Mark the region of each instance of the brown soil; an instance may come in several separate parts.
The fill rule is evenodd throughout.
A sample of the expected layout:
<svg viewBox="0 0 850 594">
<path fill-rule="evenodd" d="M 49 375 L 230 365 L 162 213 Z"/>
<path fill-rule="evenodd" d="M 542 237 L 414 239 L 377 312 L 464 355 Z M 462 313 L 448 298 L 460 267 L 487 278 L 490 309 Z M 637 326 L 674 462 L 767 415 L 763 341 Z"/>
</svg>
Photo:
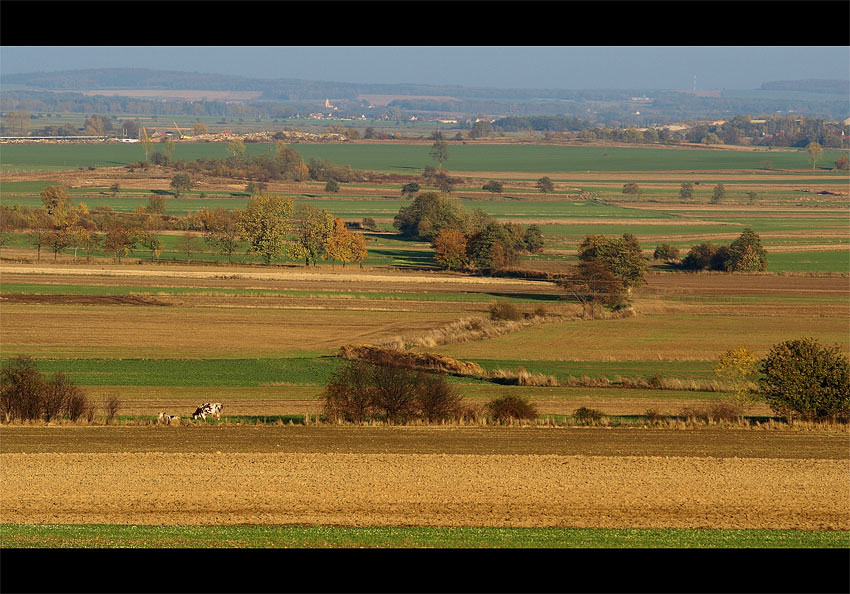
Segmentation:
<svg viewBox="0 0 850 594">
<path fill-rule="evenodd" d="M 577 527 L 850 529 L 850 511 L 846 505 L 848 461 L 845 435 L 762 431 L 698 431 L 494 428 L 434 429 L 322 427 L 157 427 L 117 428 L 3 427 L 3 439 L 0 523 L 286 524 Z"/>
</svg>

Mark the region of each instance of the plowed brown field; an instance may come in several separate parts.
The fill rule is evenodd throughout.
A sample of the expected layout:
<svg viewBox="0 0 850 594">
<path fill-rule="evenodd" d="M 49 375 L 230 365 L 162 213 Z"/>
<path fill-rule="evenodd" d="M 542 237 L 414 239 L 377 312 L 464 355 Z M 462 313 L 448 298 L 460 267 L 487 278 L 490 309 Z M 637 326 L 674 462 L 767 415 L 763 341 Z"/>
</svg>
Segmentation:
<svg viewBox="0 0 850 594">
<path fill-rule="evenodd" d="M 692 431 L 523 428 L 260 427 L 3 427 L 0 431 L 3 442 L 0 523 L 288 524 L 572 527 L 850 529 L 850 509 L 847 504 L 850 463 L 846 434 L 771 431 L 697 430 Z"/>
</svg>

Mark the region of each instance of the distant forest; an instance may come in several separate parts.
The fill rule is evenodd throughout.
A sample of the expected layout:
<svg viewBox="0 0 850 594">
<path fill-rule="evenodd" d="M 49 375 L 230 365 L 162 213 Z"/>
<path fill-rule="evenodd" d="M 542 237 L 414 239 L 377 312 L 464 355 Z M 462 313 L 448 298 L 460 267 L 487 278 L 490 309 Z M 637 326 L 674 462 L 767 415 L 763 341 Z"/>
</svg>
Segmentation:
<svg viewBox="0 0 850 594">
<path fill-rule="evenodd" d="M 328 98 L 339 108 L 338 115 L 400 120 L 415 116 L 422 117 L 448 115 L 467 117 L 556 116 L 579 119 L 598 125 L 642 127 L 691 119 L 728 119 L 741 114 L 794 114 L 831 120 L 843 120 L 850 116 L 847 81 L 829 81 L 821 80 L 768 82 L 744 96 L 720 93 L 716 96 L 697 96 L 683 91 L 642 89 L 616 90 L 506 89 L 406 84 L 362 84 L 281 79 L 259 79 L 236 76 L 135 69 L 98 69 L 48 73 L 0 75 L 0 84 L 17 87 L 0 93 L 0 110 L 39 113 L 58 113 L 63 112 L 112 115 L 177 115 L 286 118 L 321 110 Z M 95 89 L 258 91 L 263 94 L 257 99 L 244 101 L 186 101 L 83 95 L 78 91 Z M 395 99 L 385 106 L 371 106 L 363 95 L 395 95 Z M 800 91 L 809 93 L 800 99 Z"/>
</svg>

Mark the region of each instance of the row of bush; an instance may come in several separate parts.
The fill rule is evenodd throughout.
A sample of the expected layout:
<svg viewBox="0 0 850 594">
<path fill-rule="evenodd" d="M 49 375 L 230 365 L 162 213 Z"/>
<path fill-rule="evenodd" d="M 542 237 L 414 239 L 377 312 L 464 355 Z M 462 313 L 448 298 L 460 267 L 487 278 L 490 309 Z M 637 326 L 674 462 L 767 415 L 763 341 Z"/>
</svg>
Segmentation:
<svg viewBox="0 0 850 594">
<path fill-rule="evenodd" d="M 48 377 L 40 372 L 32 358 L 25 356 L 20 356 L 6 363 L 0 372 L 0 415 L 5 422 L 42 420 L 46 422 L 62 419 L 67 419 L 75 422 L 82 419 L 92 423 L 96 412 L 96 407 L 82 389 L 71 382 L 65 374 L 60 372 Z M 113 419 L 121 403 L 117 396 L 110 396 L 103 403 L 107 423 Z"/>
</svg>

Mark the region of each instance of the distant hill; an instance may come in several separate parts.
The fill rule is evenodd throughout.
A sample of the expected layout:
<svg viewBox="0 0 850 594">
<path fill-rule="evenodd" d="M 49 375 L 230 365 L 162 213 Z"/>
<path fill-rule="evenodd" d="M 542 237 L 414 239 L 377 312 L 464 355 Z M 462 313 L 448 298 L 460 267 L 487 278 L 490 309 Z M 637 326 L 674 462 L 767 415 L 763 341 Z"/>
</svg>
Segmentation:
<svg viewBox="0 0 850 594">
<path fill-rule="evenodd" d="M 805 80 L 781 81 L 766 82 L 761 85 L 761 90 L 788 91 L 800 91 L 812 93 L 833 94 L 842 94 L 850 97 L 850 80 L 820 79 L 803 79 Z"/>
<path fill-rule="evenodd" d="M 615 126 L 645 126 L 689 119 L 728 119 L 738 114 L 760 115 L 786 112 L 843 121 L 850 115 L 847 98 L 849 81 L 822 80 L 765 82 L 760 89 L 722 93 L 709 97 L 660 89 L 509 89 L 452 85 L 396 84 L 369 84 L 289 79 L 266 79 L 230 75 L 131 68 L 107 68 L 56 72 L 44 72 L 0 75 L 0 84 L 5 85 L 0 100 L 1 111 L 33 110 L 32 105 L 40 105 L 40 111 L 65 110 L 94 113 L 152 113 L 170 115 L 184 112 L 220 115 L 232 113 L 225 100 L 251 103 L 252 113 L 285 117 L 289 114 L 321 111 L 327 98 L 333 100 L 340 114 L 399 120 L 411 117 L 458 116 L 467 118 L 547 115 L 577 118 Z M 121 95 L 118 90 L 147 91 L 131 97 L 94 97 L 90 95 Z M 196 101 L 192 107 L 173 106 L 174 101 Z M 148 101 L 143 109 L 140 101 Z"/>
</svg>

